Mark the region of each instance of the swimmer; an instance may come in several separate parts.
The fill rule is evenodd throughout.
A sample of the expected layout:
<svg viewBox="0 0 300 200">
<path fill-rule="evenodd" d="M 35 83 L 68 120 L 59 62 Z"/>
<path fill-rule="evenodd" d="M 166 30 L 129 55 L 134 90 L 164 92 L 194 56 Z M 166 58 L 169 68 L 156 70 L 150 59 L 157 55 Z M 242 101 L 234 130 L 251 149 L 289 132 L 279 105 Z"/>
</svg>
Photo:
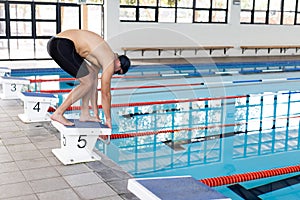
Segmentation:
<svg viewBox="0 0 300 200">
<path fill-rule="evenodd" d="M 98 92 L 97 88 L 98 84 L 98 75 L 101 69 L 102 70 L 101 81 L 101 90 L 102 106 L 105 117 L 105 124 L 110 128 L 112 127 L 111 120 L 111 79 L 114 74 L 125 74 L 128 70 L 131 64 L 129 58 L 124 55 L 119 56 L 114 53 L 106 41 L 99 35 L 93 32 L 85 30 L 77 30 L 73 29 L 64 31 L 51 38 L 48 42 L 47 49 L 49 54 L 58 65 L 65 71 L 73 77 L 78 79 L 80 84 L 71 91 L 65 100 L 56 110 L 51 116 L 51 119 L 60 123 L 66 126 L 73 126 L 74 123 L 65 118 L 64 114 L 68 107 L 78 100 L 82 100 L 81 112 L 79 121 L 95 121 L 100 122 L 98 110 Z M 91 116 L 89 110 L 89 104 L 90 102 L 94 115 L 95 116 Z"/>
</svg>

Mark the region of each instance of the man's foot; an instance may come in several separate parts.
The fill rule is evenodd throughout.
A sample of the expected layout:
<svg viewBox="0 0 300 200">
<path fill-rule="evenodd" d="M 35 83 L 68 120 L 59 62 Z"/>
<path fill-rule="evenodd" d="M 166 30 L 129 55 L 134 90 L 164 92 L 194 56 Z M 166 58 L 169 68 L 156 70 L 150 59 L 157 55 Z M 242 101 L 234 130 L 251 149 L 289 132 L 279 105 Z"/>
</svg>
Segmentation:
<svg viewBox="0 0 300 200">
<path fill-rule="evenodd" d="M 68 120 L 62 115 L 52 114 L 50 118 L 54 121 L 56 121 L 66 126 L 74 126 L 74 123 Z"/>
<path fill-rule="evenodd" d="M 99 135 L 99 138 L 103 140 L 106 144 L 110 144 L 110 140 L 109 142 L 108 137 L 107 135 Z"/>
<path fill-rule="evenodd" d="M 79 121 L 84 122 L 88 122 L 86 121 L 93 122 L 101 122 L 101 120 L 95 117 L 89 116 L 83 116 L 81 115 L 79 119 Z"/>
</svg>

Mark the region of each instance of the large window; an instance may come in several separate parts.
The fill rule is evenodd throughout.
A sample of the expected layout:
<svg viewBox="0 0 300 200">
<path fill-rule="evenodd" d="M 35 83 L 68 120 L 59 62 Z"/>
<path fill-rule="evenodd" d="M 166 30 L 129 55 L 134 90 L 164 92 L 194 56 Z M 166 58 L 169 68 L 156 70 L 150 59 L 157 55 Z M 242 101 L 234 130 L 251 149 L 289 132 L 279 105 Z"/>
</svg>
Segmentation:
<svg viewBox="0 0 300 200">
<path fill-rule="evenodd" d="M 93 31 L 103 36 L 103 0 L 86 0 L 85 4 L 77 4 L 78 0 L 12 0 L 8 1 L 0 1 L 0 60 L 38 59 L 50 59 L 46 49 L 47 43 L 50 37 L 61 31 L 68 29 L 79 29 L 81 28 Z"/>
<path fill-rule="evenodd" d="M 227 23 L 228 9 L 228 0 L 120 0 L 120 21 L 149 22 L 158 22 L 181 23 Z"/>
<path fill-rule="evenodd" d="M 300 20 L 299 11 L 300 9 L 299 0 L 242 0 L 241 3 L 241 20 L 240 18 L 241 23 L 252 24 L 266 24 L 291 25 L 300 24 Z"/>
</svg>

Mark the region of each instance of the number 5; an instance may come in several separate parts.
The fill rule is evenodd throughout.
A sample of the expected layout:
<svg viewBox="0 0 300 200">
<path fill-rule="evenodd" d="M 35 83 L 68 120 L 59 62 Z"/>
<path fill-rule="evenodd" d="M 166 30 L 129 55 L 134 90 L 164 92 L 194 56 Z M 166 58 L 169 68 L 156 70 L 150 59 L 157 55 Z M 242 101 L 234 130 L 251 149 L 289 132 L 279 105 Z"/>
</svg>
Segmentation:
<svg viewBox="0 0 300 200">
<path fill-rule="evenodd" d="M 86 135 L 80 135 L 78 141 L 78 143 L 82 142 L 83 144 L 82 145 L 78 144 L 77 143 L 78 148 L 86 148 L 84 147 L 88 144 L 87 143 L 86 139 L 81 138 L 84 137 L 88 136 Z"/>
</svg>

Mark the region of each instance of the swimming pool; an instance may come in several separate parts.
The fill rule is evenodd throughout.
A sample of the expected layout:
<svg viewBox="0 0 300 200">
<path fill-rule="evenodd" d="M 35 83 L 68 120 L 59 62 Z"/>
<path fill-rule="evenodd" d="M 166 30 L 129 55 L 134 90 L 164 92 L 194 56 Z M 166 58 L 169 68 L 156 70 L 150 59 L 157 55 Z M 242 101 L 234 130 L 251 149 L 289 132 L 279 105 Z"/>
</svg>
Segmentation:
<svg viewBox="0 0 300 200">
<path fill-rule="evenodd" d="M 299 125 L 300 103 L 298 61 L 287 63 L 254 63 L 248 64 L 241 68 L 240 64 L 226 64 L 227 68 L 221 70 L 217 67 L 199 70 L 192 67 L 166 67 L 158 72 L 149 69 L 144 70 L 139 67 L 128 74 L 128 78 L 116 79 L 112 82 L 113 92 L 113 134 L 110 146 L 105 146 L 99 141 L 96 147 L 107 155 L 124 169 L 136 177 L 144 177 L 190 175 L 199 180 L 205 178 L 257 171 L 299 164 L 298 158 L 300 145 L 299 136 Z M 222 193 L 233 199 L 243 199 L 243 195 L 253 195 L 253 199 L 295 199 L 300 195 L 298 184 L 273 191 L 261 188 L 267 188 L 274 182 L 283 184 L 287 179 L 297 180 L 299 173 L 294 173 L 275 177 L 247 182 L 236 185 L 215 187 Z M 69 80 L 63 84 L 58 80 L 57 89 L 71 88 L 77 83 Z M 243 194 L 238 193 L 242 188 L 246 189 Z M 45 89 L 36 85 L 31 88 Z M 215 72 L 228 72 L 221 75 Z M 240 72 L 247 70 L 247 75 Z M 268 73 L 277 71 L 282 73 Z M 207 76 L 202 76 L 205 71 Z"/>
</svg>

